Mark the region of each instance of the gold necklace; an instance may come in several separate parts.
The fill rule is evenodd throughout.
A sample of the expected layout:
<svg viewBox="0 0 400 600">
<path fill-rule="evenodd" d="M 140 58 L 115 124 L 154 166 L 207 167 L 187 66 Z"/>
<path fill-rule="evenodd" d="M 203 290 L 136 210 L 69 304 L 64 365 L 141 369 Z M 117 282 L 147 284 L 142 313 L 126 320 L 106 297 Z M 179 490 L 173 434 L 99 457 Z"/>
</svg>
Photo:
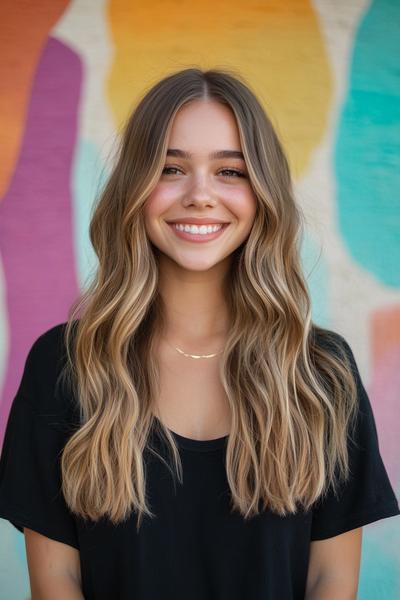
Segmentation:
<svg viewBox="0 0 400 600">
<path fill-rule="evenodd" d="M 177 347 L 172 345 L 166 340 L 168 344 L 176 350 L 181 354 L 187 357 L 194 359 L 207 358 L 211 358 L 216 356 L 222 352 L 223 350 L 220 351 L 216 353 L 205 355 L 197 355 L 186 353 L 184 351 Z"/>
</svg>

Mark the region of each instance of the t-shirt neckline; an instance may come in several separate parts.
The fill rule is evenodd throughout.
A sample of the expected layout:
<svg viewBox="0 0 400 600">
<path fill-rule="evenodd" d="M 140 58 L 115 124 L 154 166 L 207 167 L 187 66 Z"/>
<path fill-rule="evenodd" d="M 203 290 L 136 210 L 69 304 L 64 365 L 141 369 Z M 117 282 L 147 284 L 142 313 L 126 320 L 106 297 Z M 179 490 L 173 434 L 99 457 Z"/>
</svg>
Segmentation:
<svg viewBox="0 0 400 600">
<path fill-rule="evenodd" d="M 199 440 L 191 438 L 186 437 L 181 435 L 167 427 L 166 427 L 176 440 L 178 447 L 183 448 L 189 450 L 202 452 L 214 450 L 223 448 L 226 446 L 229 436 L 229 435 L 224 436 L 208 440 Z M 158 417 L 154 414 L 154 418 L 159 424 L 160 422 Z"/>
</svg>

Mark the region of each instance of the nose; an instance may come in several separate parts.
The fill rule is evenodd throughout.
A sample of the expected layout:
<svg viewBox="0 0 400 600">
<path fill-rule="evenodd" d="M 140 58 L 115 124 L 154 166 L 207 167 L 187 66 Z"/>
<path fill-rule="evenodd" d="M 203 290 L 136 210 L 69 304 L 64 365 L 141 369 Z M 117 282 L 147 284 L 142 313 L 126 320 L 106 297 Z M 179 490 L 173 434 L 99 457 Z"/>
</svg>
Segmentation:
<svg viewBox="0 0 400 600">
<path fill-rule="evenodd" d="M 215 205 L 217 199 L 211 185 L 206 176 L 199 176 L 194 180 L 193 184 L 187 192 L 184 199 L 184 205 L 186 206 L 192 204 L 197 206 L 206 205 Z"/>
</svg>

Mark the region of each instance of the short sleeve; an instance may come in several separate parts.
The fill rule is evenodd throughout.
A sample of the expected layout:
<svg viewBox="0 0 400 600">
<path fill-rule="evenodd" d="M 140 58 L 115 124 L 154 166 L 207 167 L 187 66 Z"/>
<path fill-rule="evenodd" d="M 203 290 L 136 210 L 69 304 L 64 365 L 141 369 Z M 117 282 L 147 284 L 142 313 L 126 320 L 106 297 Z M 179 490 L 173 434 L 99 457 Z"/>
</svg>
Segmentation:
<svg viewBox="0 0 400 600">
<path fill-rule="evenodd" d="M 69 433 L 69 425 L 52 394 L 51 376 L 44 382 L 45 369 L 52 369 L 52 354 L 56 348 L 49 347 L 52 336 L 47 335 L 34 342 L 27 356 L 21 381 L 9 414 L 0 461 L 0 517 L 8 520 L 21 531 L 26 527 L 54 540 L 79 548 L 75 518 L 66 505 L 61 489 L 60 457 Z"/>
<path fill-rule="evenodd" d="M 399 505 L 391 484 L 380 453 L 378 437 L 375 421 L 369 398 L 362 382 L 354 356 L 347 342 L 340 336 L 346 353 L 350 361 L 357 385 L 358 407 L 354 431 L 348 444 L 350 471 L 350 478 L 339 486 L 339 492 L 335 495 L 330 488 L 325 497 L 317 502 L 312 512 L 311 541 L 326 539 L 382 519 L 400 514 Z"/>
</svg>

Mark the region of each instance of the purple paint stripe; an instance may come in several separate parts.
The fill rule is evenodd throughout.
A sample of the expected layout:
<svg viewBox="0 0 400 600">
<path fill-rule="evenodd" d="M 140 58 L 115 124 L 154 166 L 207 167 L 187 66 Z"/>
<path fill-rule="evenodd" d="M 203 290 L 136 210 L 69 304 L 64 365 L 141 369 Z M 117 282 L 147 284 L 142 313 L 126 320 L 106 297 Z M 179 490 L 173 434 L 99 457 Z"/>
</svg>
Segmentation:
<svg viewBox="0 0 400 600">
<path fill-rule="evenodd" d="M 10 406 L 19 384 L 28 350 L 38 336 L 52 326 L 66 320 L 69 307 L 78 294 L 73 239 L 71 176 L 73 157 L 77 138 L 78 112 L 82 75 L 82 66 L 79 56 L 64 44 L 53 38 L 49 37 L 40 60 L 33 85 L 21 151 L 9 189 L 0 207 L 0 244 L 6 283 L 6 300 L 9 318 L 8 322 L 10 339 L 4 385 L 2 391 L 0 411 L 0 439 L 1 443 Z"/>
</svg>

